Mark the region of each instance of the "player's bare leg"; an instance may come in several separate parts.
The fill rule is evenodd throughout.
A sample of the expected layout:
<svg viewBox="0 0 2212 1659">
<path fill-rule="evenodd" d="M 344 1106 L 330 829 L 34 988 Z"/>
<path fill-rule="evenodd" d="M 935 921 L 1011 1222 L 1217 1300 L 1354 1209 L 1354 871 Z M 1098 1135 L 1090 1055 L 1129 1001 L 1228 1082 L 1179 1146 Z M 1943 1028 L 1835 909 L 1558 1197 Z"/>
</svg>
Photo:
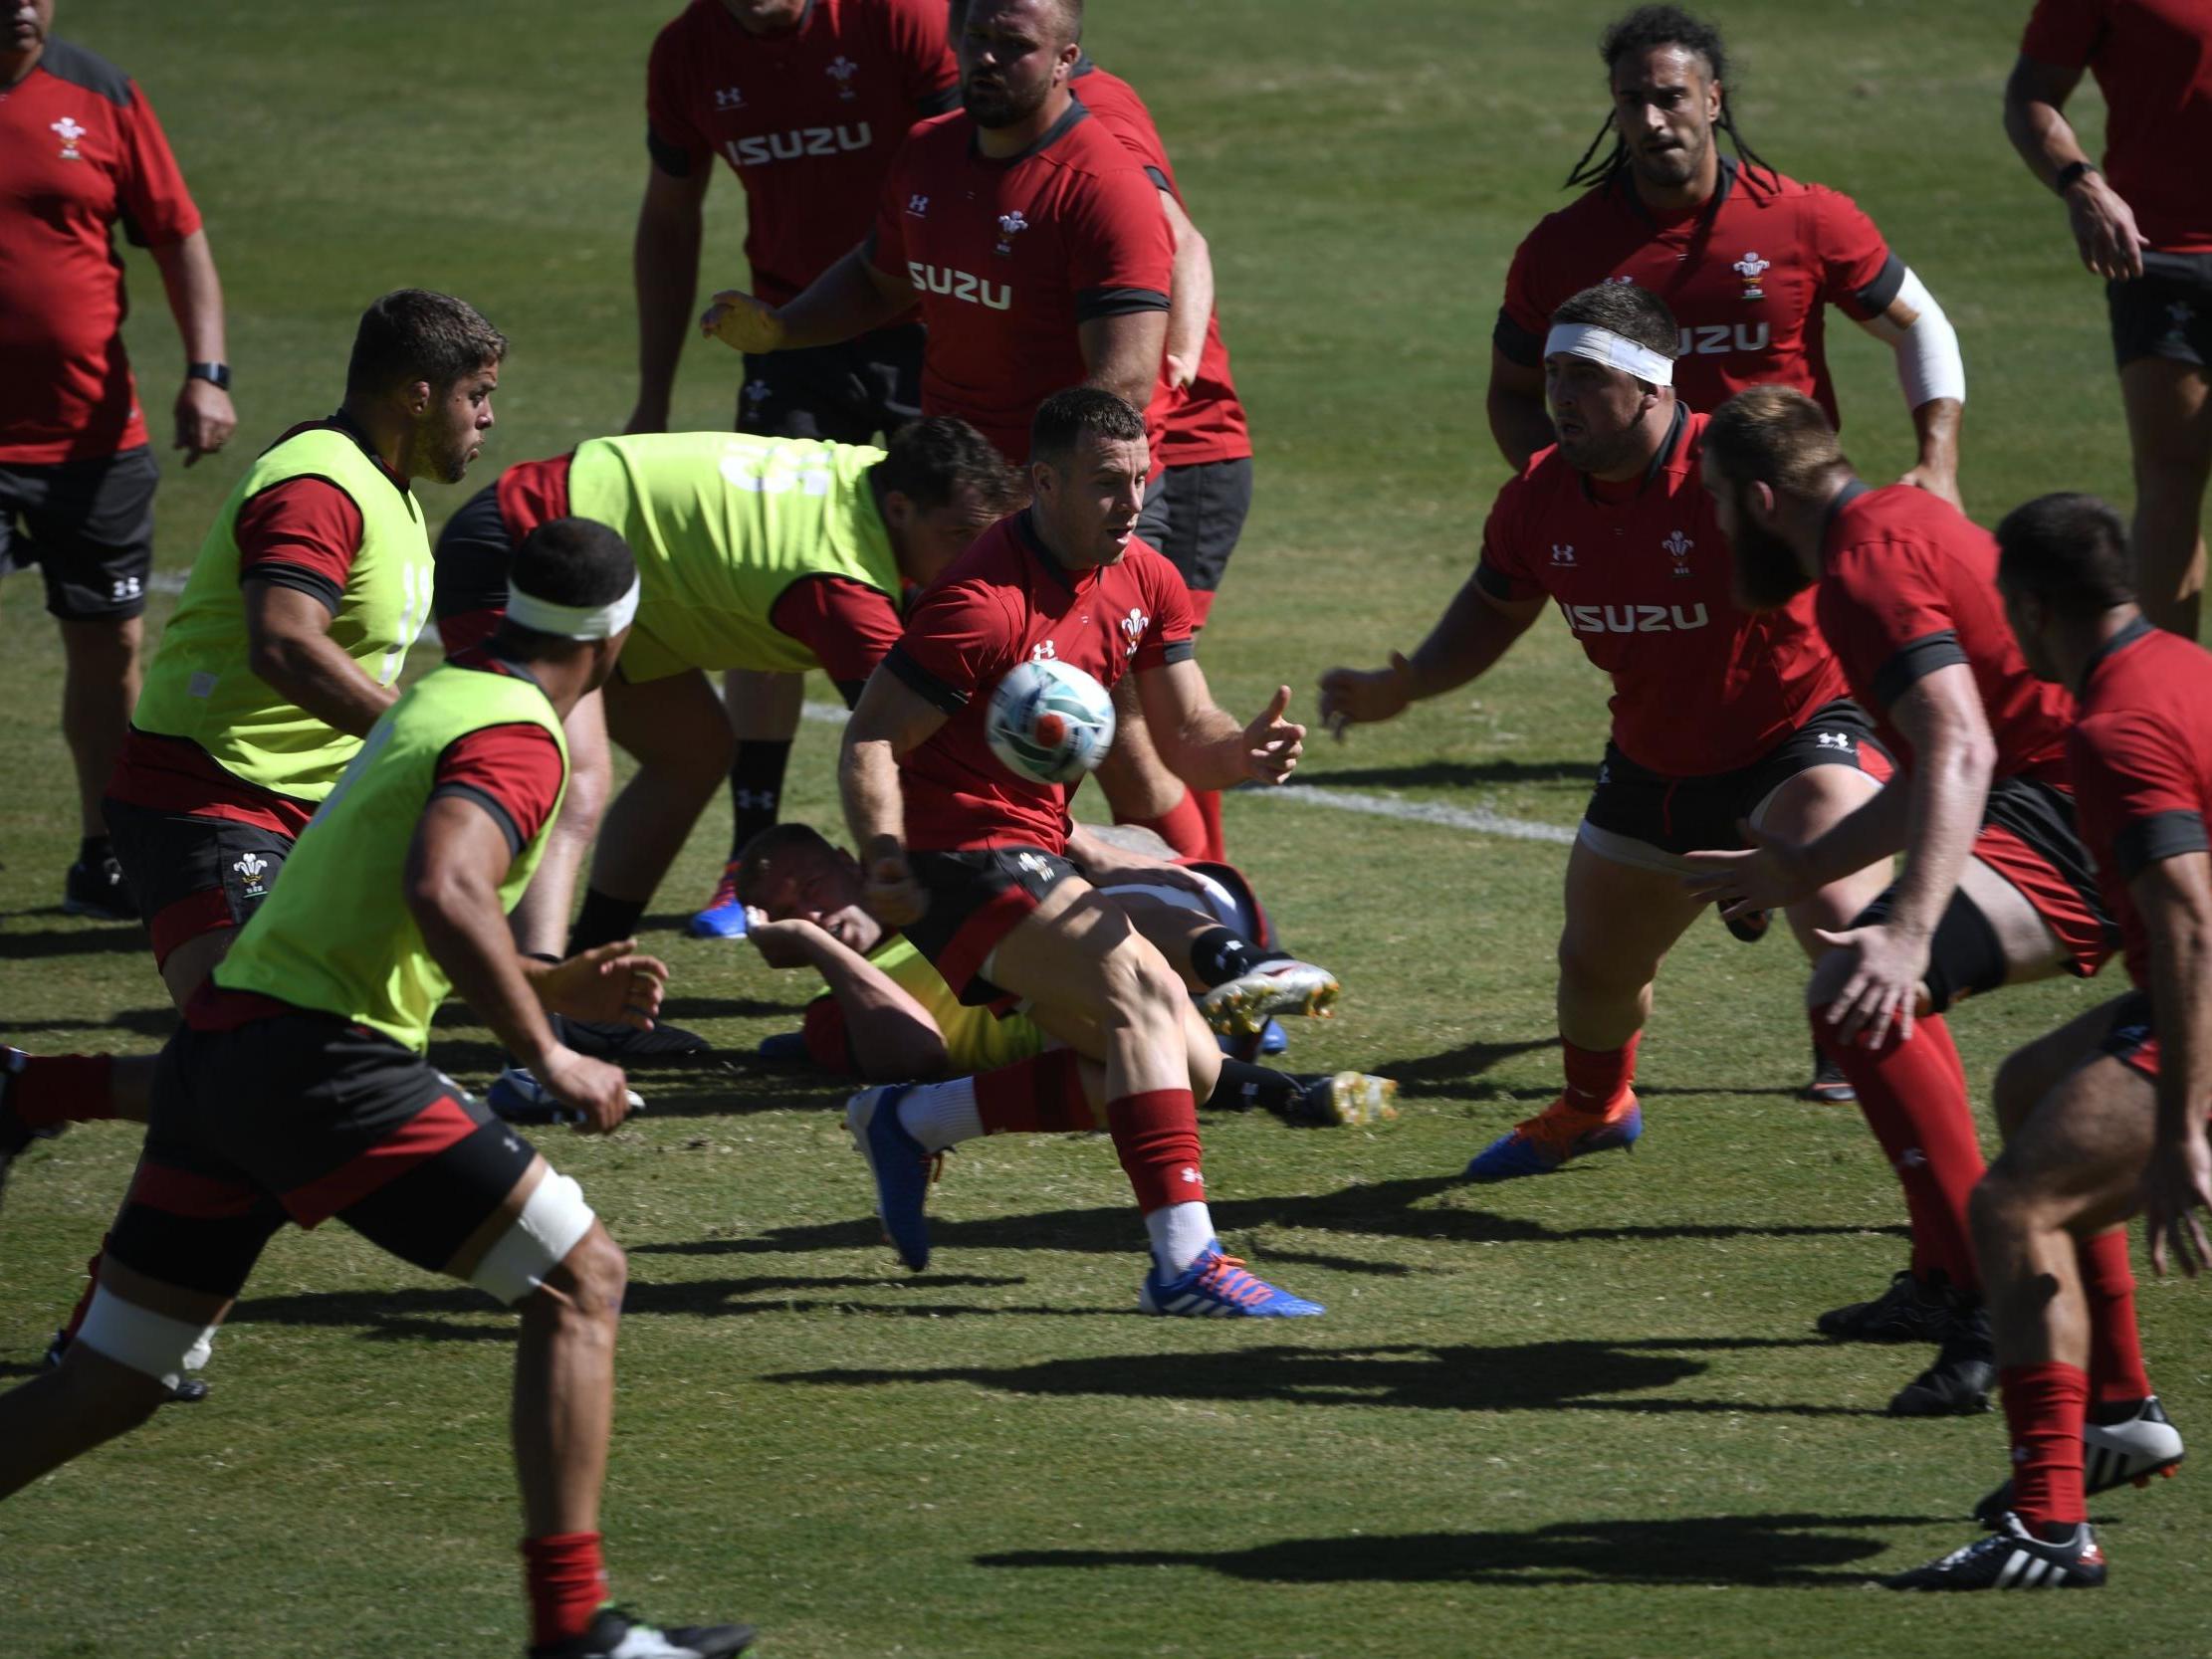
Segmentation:
<svg viewBox="0 0 2212 1659">
<path fill-rule="evenodd" d="M 607 809 L 592 859 L 589 890 L 568 946 L 570 951 L 630 935 L 663 877 L 683 847 L 703 808 L 727 777 L 734 744 L 727 716 L 704 673 L 694 670 L 636 685 L 612 679 L 603 690 L 609 737 L 638 760 L 638 770 Z"/>
<path fill-rule="evenodd" d="M 1146 726 L 1132 677 L 1125 677 L 1113 690 L 1116 718 L 1115 741 L 1095 773 L 1117 824 L 1140 825 L 1160 835 L 1178 856 L 1193 858 L 1219 857 L 1219 849 L 1209 846 L 1205 823 L 1192 791 L 1166 767 Z"/>
<path fill-rule="evenodd" d="M 1331 1018 L 1342 986 L 1326 969 L 1240 935 L 1209 910 L 1196 909 L 1200 896 L 1117 885 L 1106 892 L 1200 999 L 1200 1013 L 1211 1030 L 1221 1036 L 1257 1037 L 1271 1018 L 1288 1015 Z"/>
<path fill-rule="evenodd" d="M 777 821 L 787 760 L 802 717 L 805 677 L 801 673 L 732 670 L 724 675 L 724 703 L 736 746 L 728 776 L 733 810 L 732 835 L 724 871 L 707 906 L 693 916 L 686 932 L 696 937 L 738 937 L 746 933 L 745 907 L 736 899 L 736 864 L 750 840 Z"/>
<path fill-rule="evenodd" d="M 125 921 L 137 919 L 137 903 L 108 847 L 108 831 L 101 803 L 125 736 L 141 684 L 142 617 L 62 620 L 59 624 L 65 659 L 62 699 L 62 726 L 77 775 L 82 855 L 67 877 L 64 906 L 74 914 Z"/>
<path fill-rule="evenodd" d="M 567 789 L 531 883 L 511 914 L 511 926 L 519 950 L 528 955 L 554 957 L 562 955 L 577 880 L 607 806 L 612 780 L 612 760 L 601 693 L 592 692 L 579 700 L 562 725 L 571 762 Z"/>
<path fill-rule="evenodd" d="M 2208 475 L 2212 475 L 2212 376 L 2204 366 L 2156 356 L 2137 358 L 2120 368 L 2119 377 L 2129 433 L 2136 497 L 2132 535 L 2139 600 L 2144 613 L 2156 625 L 2195 640 L 2198 634 L 2205 569 L 2205 547 L 2201 526 Z"/>
</svg>

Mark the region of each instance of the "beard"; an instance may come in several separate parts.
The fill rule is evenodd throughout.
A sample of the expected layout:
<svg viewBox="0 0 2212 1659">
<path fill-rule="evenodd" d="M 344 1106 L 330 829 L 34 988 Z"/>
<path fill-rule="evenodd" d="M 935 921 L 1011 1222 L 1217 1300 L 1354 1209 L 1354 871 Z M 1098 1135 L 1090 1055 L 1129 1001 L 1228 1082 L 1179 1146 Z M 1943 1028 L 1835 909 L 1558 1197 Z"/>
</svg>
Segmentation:
<svg viewBox="0 0 2212 1659">
<path fill-rule="evenodd" d="M 1739 528 L 1732 539 L 1736 596 L 1741 604 L 1754 611 L 1769 611 L 1786 605 L 1812 583 L 1789 543 L 1778 535 L 1748 521 L 1739 513 Z"/>
<path fill-rule="evenodd" d="M 1043 105 L 1051 90 L 1048 82 L 1031 92 L 1021 91 L 1002 83 L 987 89 L 964 84 L 962 91 L 962 107 L 983 129 L 994 130 L 1015 125 L 1035 114 Z"/>
</svg>

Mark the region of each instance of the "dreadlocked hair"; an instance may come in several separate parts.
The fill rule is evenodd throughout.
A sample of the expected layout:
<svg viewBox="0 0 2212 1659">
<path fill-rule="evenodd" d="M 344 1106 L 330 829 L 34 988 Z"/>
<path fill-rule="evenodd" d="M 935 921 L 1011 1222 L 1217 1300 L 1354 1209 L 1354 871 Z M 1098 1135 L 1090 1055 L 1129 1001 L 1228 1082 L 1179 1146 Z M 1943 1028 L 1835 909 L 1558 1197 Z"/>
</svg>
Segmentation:
<svg viewBox="0 0 2212 1659">
<path fill-rule="evenodd" d="M 1704 60 L 1709 78 L 1721 86 L 1722 94 L 1716 127 L 1727 136 L 1742 161 L 1776 179 L 1775 171 L 1743 138 L 1734 121 L 1727 90 L 1731 79 L 1720 30 L 1671 5 L 1644 5 L 1609 26 L 1598 47 L 1610 78 L 1625 57 L 1674 45 Z M 1566 179 L 1563 189 L 1605 184 L 1628 167 L 1627 147 L 1610 113 Z M 1610 132 L 1613 146 L 1602 159 L 1594 159 Z"/>
</svg>

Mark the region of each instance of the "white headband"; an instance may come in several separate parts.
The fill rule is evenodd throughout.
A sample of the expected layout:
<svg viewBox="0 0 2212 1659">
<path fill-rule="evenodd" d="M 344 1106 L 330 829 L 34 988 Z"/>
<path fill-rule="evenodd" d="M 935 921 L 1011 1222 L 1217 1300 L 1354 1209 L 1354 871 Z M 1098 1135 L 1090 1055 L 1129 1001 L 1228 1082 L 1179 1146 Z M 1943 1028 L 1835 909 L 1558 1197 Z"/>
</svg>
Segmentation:
<svg viewBox="0 0 2212 1659">
<path fill-rule="evenodd" d="M 1563 354 L 1580 356 L 1629 373 L 1656 386 L 1671 386 L 1673 361 L 1661 354 L 1603 326 L 1578 323 L 1554 323 L 1547 334 L 1544 356 Z"/>
<path fill-rule="evenodd" d="M 605 605 L 594 607 L 563 606 L 526 593 L 510 580 L 505 614 L 519 625 L 552 636 L 576 640 L 593 640 L 609 638 L 631 624 L 639 604 L 640 583 L 636 576 L 623 596 Z"/>
</svg>

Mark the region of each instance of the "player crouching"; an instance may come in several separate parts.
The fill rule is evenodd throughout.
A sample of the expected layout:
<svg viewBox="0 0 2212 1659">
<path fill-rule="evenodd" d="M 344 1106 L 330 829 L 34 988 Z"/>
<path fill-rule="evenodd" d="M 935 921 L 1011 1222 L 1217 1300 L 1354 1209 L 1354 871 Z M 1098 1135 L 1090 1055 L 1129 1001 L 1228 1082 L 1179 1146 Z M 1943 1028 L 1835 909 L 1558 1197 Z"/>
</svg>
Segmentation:
<svg viewBox="0 0 2212 1659">
<path fill-rule="evenodd" d="M 1300 755 L 1304 728 L 1284 719 L 1287 688 L 1246 727 L 1216 706 L 1194 658 L 1188 591 L 1171 564 L 1133 535 L 1149 463 L 1143 416 L 1121 398 L 1080 386 L 1045 399 L 1030 430 L 1032 507 L 990 529 L 918 603 L 900 640 L 871 678 L 847 727 L 839 771 L 845 808 L 863 863 L 865 906 L 883 924 L 901 928 L 968 1006 L 1022 998 L 1071 1044 L 1102 1090 L 1109 1131 L 1145 1217 L 1154 1259 L 1139 1298 L 1146 1312 L 1215 1317 L 1309 1317 L 1323 1309 L 1260 1282 L 1219 1249 L 1207 1205 L 1195 1101 L 1212 1093 L 1222 1056 L 1166 959 L 1067 860 L 1068 787 L 1017 777 L 993 755 L 986 729 L 990 689 L 1019 662 L 1051 658 L 1082 670 L 1107 688 L 1133 673 L 1152 734 L 1170 768 L 1194 789 L 1283 780 Z M 947 1133 L 909 1118 L 909 1091 L 890 1087 L 856 1096 L 847 1118 L 874 1173 L 885 1230 L 910 1268 L 928 1264 L 925 1158 Z"/>
</svg>

